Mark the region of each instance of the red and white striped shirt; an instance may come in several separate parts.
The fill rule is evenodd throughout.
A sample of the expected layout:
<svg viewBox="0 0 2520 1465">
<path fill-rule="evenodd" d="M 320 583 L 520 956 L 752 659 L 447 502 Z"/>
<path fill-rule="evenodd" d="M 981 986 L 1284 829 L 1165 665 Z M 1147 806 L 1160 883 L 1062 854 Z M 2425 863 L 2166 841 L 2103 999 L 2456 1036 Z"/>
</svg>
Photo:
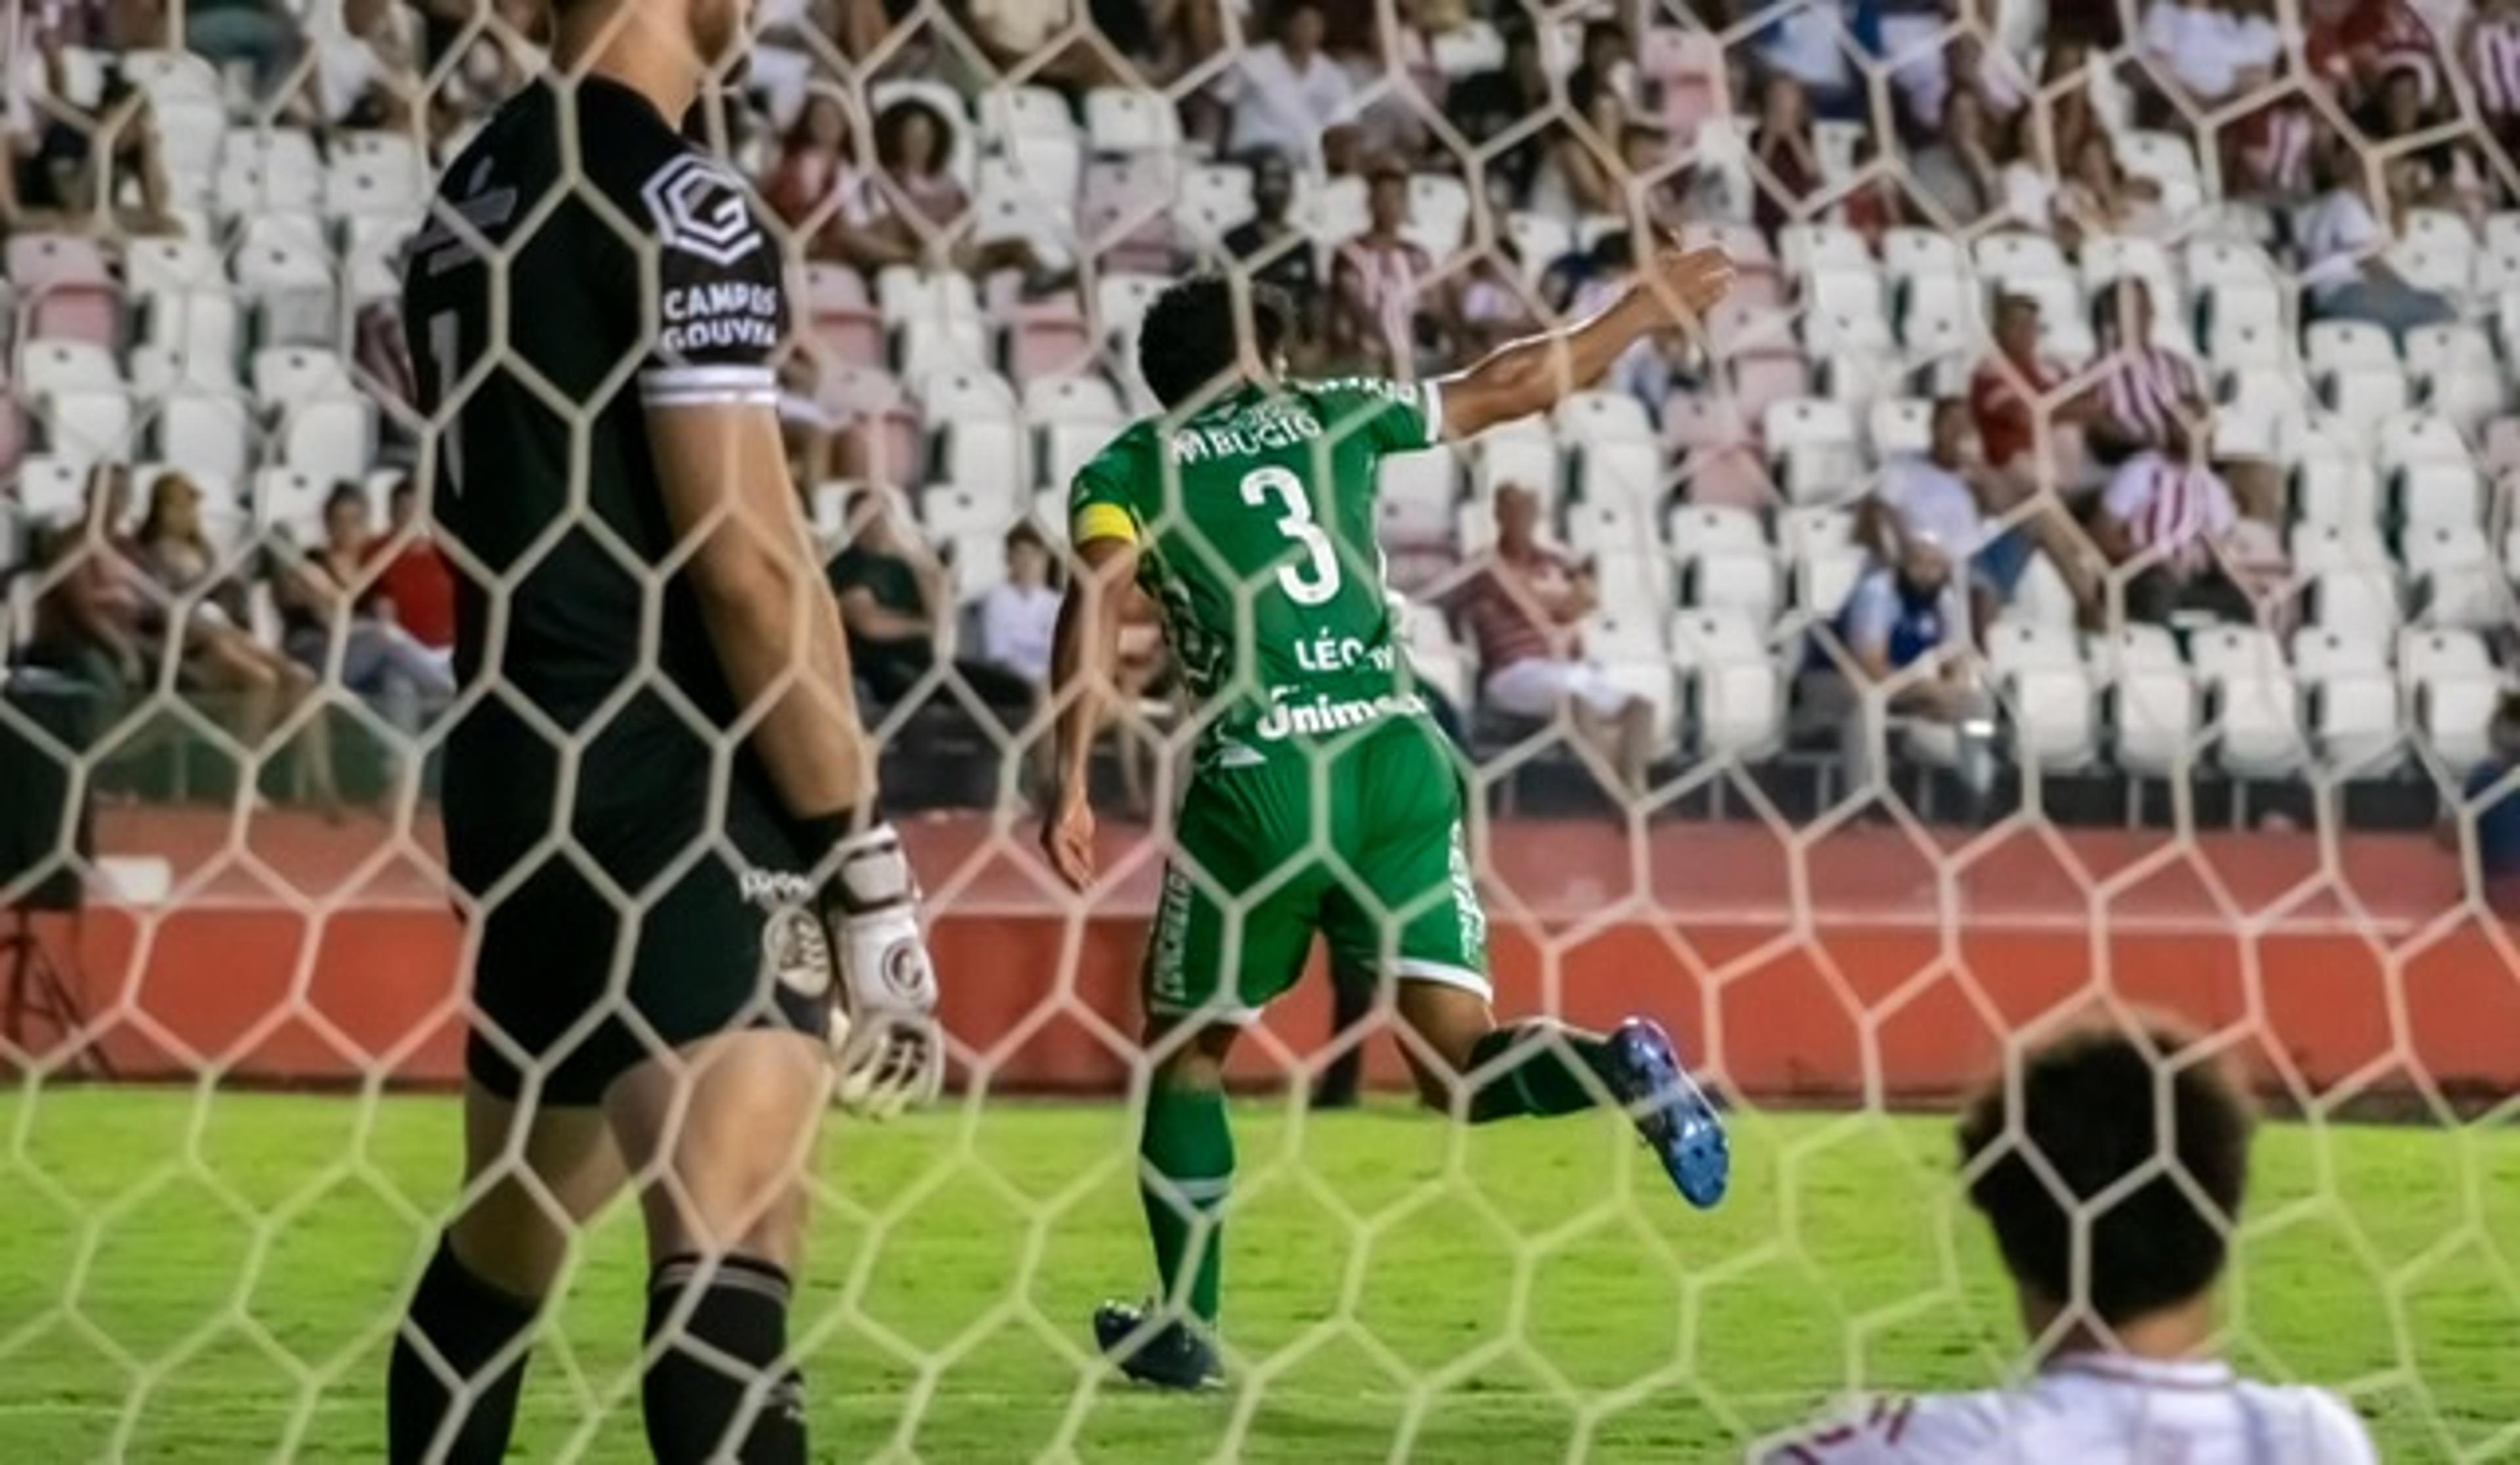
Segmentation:
<svg viewBox="0 0 2520 1465">
<path fill-rule="evenodd" d="M 2108 417 L 2140 442 L 2167 443 L 2174 422 L 2193 418 L 2204 400 L 2199 374 L 2186 358 L 2163 347 L 2121 345 L 2110 353 L 2104 385 Z"/>
<path fill-rule="evenodd" d="M 2138 553 L 2159 555 L 2161 565 L 2180 574 L 2193 573 L 2210 560 L 2213 542 L 2229 533 L 2238 524 L 2237 507 L 2227 483 L 2207 466 L 2178 461 L 2154 450 L 2131 456 L 2116 472 L 2103 492 L 2101 511 L 2126 526 Z"/>
<path fill-rule="evenodd" d="M 2312 183 L 2311 159 L 2318 127 L 2309 108 L 2297 105 L 2270 105 L 2234 123 L 2242 160 L 2268 191 L 2288 195 L 2306 192 Z"/>
<path fill-rule="evenodd" d="M 1434 274 L 1433 260 L 1422 247 L 1404 239 L 1379 242 L 1361 236 L 1338 247 L 1334 275 L 1344 307 L 1359 317 L 1372 321 L 1375 339 L 1367 344 L 1378 346 L 1392 376 L 1411 378 L 1415 344 L 1414 320 L 1419 306 L 1420 285 Z"/>
<path fill-rule="evenodd" d="M 2520 19 L 2479 21 L 2472 35 L 2469 62 L 2480 111 L 2489 117 L 2508 117 L 2520 113 Z"/>
</svg>

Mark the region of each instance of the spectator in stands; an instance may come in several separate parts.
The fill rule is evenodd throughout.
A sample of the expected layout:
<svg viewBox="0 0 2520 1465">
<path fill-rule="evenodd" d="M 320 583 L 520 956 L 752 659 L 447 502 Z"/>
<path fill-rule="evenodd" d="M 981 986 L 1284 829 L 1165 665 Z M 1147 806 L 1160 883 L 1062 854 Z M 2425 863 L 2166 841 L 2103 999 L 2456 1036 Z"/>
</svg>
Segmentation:
<svg viewBox="0 0 2520 1465">
<path fill-rule="evenodd" d="M 1753 44 L 1759 71 L 1772 81 L 1781 79 L 1793 82 L 1798 93 L 1823 116 L 1861 120 L 1868 116 L 1869 97 L 1867 77 L 1854 61 L 1853 51 L 1878 51 L 1878 36 L 1858 34 L 1867 28 L 1853 5 L 1828 3 L 1775 7 L 1776 18 L 1757 33 Z"/>
<path fill-rule="evenodd" d="M 1755 191 L 1753 222 L 1772 238 L 1780 227 L 1801 218 L 1803 202 L 1820 187 L 1822 176 L 1806 89 L 1793 75 L 1780 73 L 1770 76 L 1762 86 L 1760 117 L 1750 136 Z"/>
<path fill-rule="evenodd" d="M 2091 324 L 2098 350 L 2098 377 L 2080 405 L 2087 437 L 2101 459 L 2112 462 L 2141 448 L 2160 448 L 2182 453 L 2188 442 L 2209 439 L 2213 410 L 2198 370 L 2186 357 L 2155 342 L 2151 292 L 2141 277 L 2128 273 L 2096 292 L 2091 307 Z"/>
<path fill-rule="evenodd" d="M 2042 66 L 2038 104 L 2029 110 L 2043 124 L 2041 157 L 2066 160 L 2077 157 L 2089 136 L 2107 132 L 2092 94 L 2092 74 L 2101 65 L 2092 49 L 2050 35 Z"/>
<path fill-rule="evenodd" d="M 420 514 L 420 495 L 417 481 L 407 475 L 395 480 L 388 493 L 388 528 L 367 542 L 361 552 L 361 563 L 374 568 L 382 611 L 426 648 L 450 652 L 454 641 L 455 583 L 452 570 Z"/>
<path fill-rule="evenodd" d="M 1053 559 L 1048 545 L 1031 524 L 1018 522 L 1007 534 L 1004 545 L 1006 577 L 982 598 L 979 620 L 981 661 L 1019 676 L 1035 687 L 1048 686 L 1054 634 L 1060 595 L 1053 580 Z"/>
<path fill-rule="evenodd" d="M 292 19 L 273 0 L 188 0 L 184 7 L 186 46 L 217 65 L 242 64 L 250 68 L 255 96 L 269 98 L 291 75 L 303 46 L 302 38 Z"/>
<path fill-rule="evenodd" d="M 2488 724 L 2488 757 L 2466 773 L 2462 787 L 2462 804 L 2474 818 L 2477 860 L 2483 895 L 2489 907 L 2505 920 L 2520 920 L 2520 787 L 2504 787 L 2520 764 L 2520 693 L 2506 693 L 2499 701 Z M 2457 848 L 2460 806 L 2447 809 L 2441 832 L 2444 845 Z"/>
<path fill-rule="evenodd" d="M 1612 765 L 1627 792 L 1644 790 L 1652 752 L 1653 714 L 1650 703 L 1615 683 L 1601 667 L 1583 659 L 1578 625 L 1598 604 L 1590 570 L 1574 565 L 1539 541 L 1540 498 L 1528 487 L 1508 483 L 1497 490 L 1495 506 L 1496 542 L 1452 599 L 1451 609 L 1462 621 L 1482 668 L 1481 699 L 1488 708 L 1512 718 L 1552 719 L 1563 710 L 1580 737 Z"/>
<path fill-rule="evenodd" d="M 56 48 L 46 54 L 47 91 L 58 104 L 33 119 L 38 128 L 33 154 L 19 159 L 13 179 L 12 225 L 21 227 L 67 214 L 67 227 L 98 229 L 111 235 L 159 233 L 170 227 L 172 198 L 156 113 L 146 93 L 123 77 L 118 67 L 108 67 L 94 114 L 82 115 L 59 101 L 69 86 L 66 60 Z M 140 202 L 136 209 L 121 205 L 126 180 L 135 185 Z"/>
<path fill-rule="evenodd" d="M 1606 94 L 1619 102 L 1623 120 L 1640 115 L 1639 76 L 1635 61 L 1635 50 L 1625 26 L 1614 21 L 1596 19 L 1583 23 L 1579 63 L 1566 78 L 1569 99 Z"/>
<path fill-rule="evenodd" d="M 2054 196 L 2052 224 L 2058 236 L 2070 246 L 2092 237 L 2155 235 L 2163 231 L 2159 187 L 2152 180 L 2130 175 L 2117 159 L 2114 142 L 2102 132 L 2086 134 L 2070 158 L 2071 173 L 2060 179 Z"/>
<path fill-rule="evenodd" d="M 2307 201 L 2313 180 L 2312 159 L 2320 125 L 2317 114 L 2294 93 L 2287 93 L 2259 106 L 2220 131 L 2226 198 L 2288 211 Z"/>
<path fill-rule="evenodd" d="M 309 40 L 314 62 L 303 71 L 305 96 L 316 116 L 328 126 L 409 130 L 426 118 L 427 84 L 407 26 L 412 13 L 388 0 L 339 0 L 337 4 L 317 6 L 308 11 Z"/>
<path fill-rule="evenodd" d="M 1232 110 L 1226 152 L 1239 156 L 1267 150 L 1315 162 L 1323 157 L 1325 132 L 1352 119 L 1353 87 L 1347 72 L 1324 51 L 1325 11 L 1322 0 L 1284 0 L 1274 39 L 1245 51 L 1223 78 Z"/>
<path fill-rule="evenodd" d="M 1931 526 L 1901 529 L 1882 546 L 1888 553 L 1862 573 L 1828 632 L 1838 651 L 1822 641 L 1814 645 L 1801 714 L 1805 720 L 1837 728 L 1843 775 L 1851 791 L 1868 789 L 1877 763 L 1872 755 L 1884 713 L 1954 726 L 1963 737 L 1981 737 L 1992 703 L 1977 684 L 1963 620 L 1966 601 L 1954 584 L 1955 563 L 1966 550 L 1944 544 Z"/>
<path fill-rule="evenodd" d="M 1410 213 L 1410 174 L 1395 161 L 1377 163 L 1369 181 L 1369 229 L 1338 247 L 1333 260 L 1328 341 L 1333 357 L 1376 373 L 1411 380 L 1445 361 L 1452 311 L 1451 289 L 1437 274 L 1434 261 L 1424 248 L 1406 236 Z"/>
<path fill-rule="evenodd" d="M 2226 481 L 2207 464 L 2185 454 L 2147 449 L 2124 460 L 2110 479 L 2091 525 L 2093 541 L 2112 564 L 2133 571 L 2124 587 L 2124 615 L 2130 620 L 2162 624 L 2182 612 L 2241 622 L 2255 618 L 2255 603 L 2229 568 L 2226 547 L 2241 526 L 2236 503 Z"/>
<path fill-rule="evenodd" d="M 1288 357 L 1300 367 L 1312 361 L 1324 335 L 1324 295 L 1318 252 L 1309 236 L 1288 217 L 1295 195 L 1295 173 L 1285 155 L 1268 152 L 1251 159 L 1254 217 L 1228 232 L 1222 243 L 1235 263 L 1246 270 L 1253 282 L 1274 286 L 1285 295 L 1292 313 Z"/>
<path fill-rule="evenodd" d="M 1921 203 L 1931 206 L 1920 221 L 1930 228 L 1965 229 L 2005 206 L 2006 192 L 2002 165 L 1995 153 L 1993 131 L 1981 95 L 1971 87 L 1953 87 L 1946 92 L 1941 129 L 1931 142 L 1912 153 L 1907 173 Z"/>
<path fill-rule="evenodd" d="M 2481 0 L 2470 16 L 2458 51 L 2471 80 L 2480 119 L 2487 133 L 2508 153 L 2520 156 L 2520 0 Z"/>
<path fill-rule="evenodd" d="M 2384 166 L 2392 216 L 2403 218 L 2405 210 L 2419 207 L 2438 208 L 2468 213 L 2474 226 L 2482 226 L 2489 187 L 2483 162 L 2467 137 L 2447 138 L 2390 157 Z M 2458 119 L 2454 109 L 2427 103 L 2420 74 L 2412 68 L 2402 67 L 2385 71 L 2359 120 L 2365 135 L 2376 140 L 2401 140 Z"/>
<path fill-rule="evenodd" d="M 1995 324 L 1996 355 L 1978 366 L 1972 374 L 1967 400 L 1984 471 L 1972 481 L 1989 515 L 2011 516 L 2025 503 L 2035 504 L 2015 521 L 2059 571 L 2090 622 L 2095 623 L 2102 610 L 2101 582 L 2089 540 L 2064 509 L 2064 497 L 2079 485 L 2085 467 L 2082 427 L 2092 408 L 2088 394 L 2050 400 L 2067 380 L 2068 372 L 2040 353 L 2041 307 L 2033 297 L 2006 295 L 1998 300 Z M 2046 450 L 2040 448 L 2038 424 L 2043 411 L 2048 426 Z"/>
<path fill-rule="evenodd" d="M 1555 101 L 1538 33 L 1526 21 L 1510 23 L 1505 28 L 1506 57 L 1502 67 L 1472 75 L 1450 90 L 1445 111 L 1470 144 L 1486 145 L 1537 115 L 1547 114 Z M 1544 132 L 1524 132 L 1487 159 L 1486 175 L 1499 207 L 1522 207 L 1531 196 L 1547 147 Z"/>
<path fill-rule="evenodd" d="M 1012 749 L 1037 701 L 1033 683 L 987 661 L 951 659 L 954 600 L 949 572 L 915 535 L 903 530 L 889 492 L 870 487 L 852 495 L 845 512 L 850 537 L 846 547 L 828 569 L 848 640 L 853 675 L 886 705 L 941 696 L 941 706 L 959 706 L 952 693 L 929 683 L 941 661 L 949 662 L 956 680 L 989 710 L 997 726 L 990 730 L 1001 749 Z M 1037 754 L 1048 748 L 1051 739 L 1035 740 Z"/>
<path fill-rule="evenodd" d="M 360 485 L 342 482 L 331 492 L 324 507 L 324 543 L 290 558 L 275 576 L 275 597 L 282 612 L 283 647 L 299 663 L 321 675 L 332 675 L 334 641 L 339 635 L 338 683 L 352 694 L 378 702 L 394 727 L 416 735 L 427 708 L 444 703 L 456 691 L 450 654 L 428 647 L 392 618 L 382 603 L 378 581 L 369 575 L 367 553 L 372 542 L 367 499 Z"/>
<path fill-rule="evenodd" d="M 2443 297 L 2409 283 L 2378 255 L 2391 240 L 2362 189 L 2362 161 L 2352 140 L 2341 134 L 2328 137 L 2314 157 L 2318 195 L 2296 215 L 2293 226 L 2310 311 L 2318 318 L 2361 320 L 2383 326 L 2402 343 L 2408 331 L 2455 319 L 2455 308 Z"/>
<path fill-rule="evenodd" d="M 864 248 L 879 263 L 921 263 L 938 252 L 945 236 L 970 208 L 970 199 L 949 166 L 955 143 L 952 123 L 932 103 L 914 95 L 894 102 L 877 117 L 875 136 L 878 175 L 858 191 L 858 203 L 850 222 L 870 240 Z"/>
<path fill-rule="evenodd" d="M 1122 0 L 1082 7 L 1075 0 L 957 0 L 951 10 L 966 26 L 995 75 L 1024 67 L 1033 84 L 1082 90 L 1122 80 L 1093 44 L 1069 37 L 1081 7 L 1099 26 L 1107 19 L 1112 24 L 1105 37 L 1125 54 L 1145 43 L 1148 28 L 1143 10 Z"/>
<path fill-rule="evenodd" d="M 1624 210 L 1624 183 L 1618 151 L 1629 120 L 1628 112 L 1615 92 L 1589 84 L 1584 89 L 1569 88 L 1564 114 L 1558 114 L 1542 133 L 1544 144 L 1524 206 L 1527 210 L 1572 226 L 1593 215 Z"/>
<path fill-rule="evenodd" d="M 203 526 L 201 489 L 181 473 L 167 472 L 152 484 L 149 507 L 133 539 L 133 558 L 156 593 L 142 614 L 142 631 L 175 648 L 186 683 L 207 692 L 233 698 L 239 737 L 248 750 L 257 750 L 275 727 L 318 690 L 315 674 L 255 637 L 248 625 L 245 588 L 226 572 Z M 319 714 L 306 722 L 304 769 L 312 798 L 329 814 L 338 810 L 327 720 Z"/>
<path fill-rule="evenodd" d="M 1933 403 L 1928 451 L 1895 457 L 1885 466 L 1878 489 L 1858 505 L 1858 536 L 1882 567 L 1902 564 L 1907 541 L 1922 534 L 1966 568 L 1966 624 L 1979 640 L 2013 594 L 2036 550 L 2030 535 L 2020 528 L 1997 528 L 1986 513 L 1988 494 L 1976 481 L 1981 475 L 1969 458 L 1970 414 L 1967 400 L 1954 395 Z"/>
<path fill-rule="evenodd" d="M 1509 341 L 1529 335 L 1542 328 L 1520 275 L 1521 256 L 1509 239 L 1500 237 L 1491 249 L 1477 252 L 1470 261 L 1459 292 L 1458 320 L 1462 358 L 1474 360 Z"/>
<path fill-rule="evenodd" d="M 1958 1122 L 1959 1167 L 1971 1201 L 1992 1228 L 2039 1371 L 2028 1381 L 1993 1391 L 1866 1402 L 1826 1428 L 1784 1436 L 1753 1451 L 1765 1465 L 1930 1465 L 1961 1460 L 2218 1460 L 2376 1465 L 2377 1454 L 2352 1407 L 2323 1390 L 2244 1382 L 2214 1351 L 2225 1327 L 2217 1296 L 2247 1189 L 2253 1112 L 2228 1066 L 2182 1025 L 2150 1017 L 2133 1033 L 2114 1026 L 2082 1026 L 2025 1051 L 2018 1074 L 1989 1081 Z"/>
<path fill-rule="evenodd" d="M 839 211 L 841 204 L 863 188 L 850 156 L 850 133 L 847 110 L 840 95 L 818 87 L 809 93 L 795 120 L 782 139 L 778 157 L 759 188 L 763 203 L 783 221 L 805 236 L 809 253 L 844 257 L 850 253 L 838 238 L 846 227 Z"/>
<path fill-rule="evenodd" d="M 33 608 L 31 633 L 24 655 L 29 663 L 78 679 L 100 691 L 109 722 L 155 681 L 156 643 L 146 630 L 147 577 L 134 562 L 132 546 L 120 529 L 128 508 L 128 472 L 118 466 L 101 466 L 89 481 L 84 516 L 78 523 L 36 526 L 28 552 L 42 590 Z"/>
<path fill-rule="evenodd" d="M 2166 76 L 2196 110 L 2209 111 L 2272 79 L 2283 59 L 2282 36 L 2272 16 L 2250 0 L 2155 0 L 2144 10 L 2140 45 L 2154 67 L 2153 74 Z"/>
<path fill-rule="evenodd" d="M 1689 150 L 1675 148 L 1669 129 L 1652 120 L 1630 120 L 1621 133 L 1625 175 L 1620 181 L 1633 219 L 1641 211 L 1642 224 L 1676 238 L 1696 216 L 1691 196 L 1699 186 L 1699 174 Z"/>
</svg>

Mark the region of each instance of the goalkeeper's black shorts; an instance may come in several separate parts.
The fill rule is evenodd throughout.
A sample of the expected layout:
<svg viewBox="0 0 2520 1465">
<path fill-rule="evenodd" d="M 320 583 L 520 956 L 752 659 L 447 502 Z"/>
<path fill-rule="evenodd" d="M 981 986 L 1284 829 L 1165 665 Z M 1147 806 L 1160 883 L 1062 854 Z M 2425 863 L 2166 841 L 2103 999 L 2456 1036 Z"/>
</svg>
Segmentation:
<svg viewBox="0 0 2520 1465">
<path fill-rule="evenodd" d="M 646 716 L 637 702 L 587 746 L 574 781 L 577 802 L 559 838 L 560 758 L 523 721 L 482 703 L 448 738 L 443 802 L 450 871 L 466 899 L 473 945 L 473 1008 L 466 1060 L 469 1076 L 501 1097 L 573 1106 L 598 1104 L 611 1081 L 636 1064 L 717 1032 L 764 1026 L 826 1034 L 834 959 L 807 908 L 804 864 L 767 779 L 747 757 L 735 760 L 721 815 L 710 817 L 707 746 L 671 715 Z"/>
</svg>

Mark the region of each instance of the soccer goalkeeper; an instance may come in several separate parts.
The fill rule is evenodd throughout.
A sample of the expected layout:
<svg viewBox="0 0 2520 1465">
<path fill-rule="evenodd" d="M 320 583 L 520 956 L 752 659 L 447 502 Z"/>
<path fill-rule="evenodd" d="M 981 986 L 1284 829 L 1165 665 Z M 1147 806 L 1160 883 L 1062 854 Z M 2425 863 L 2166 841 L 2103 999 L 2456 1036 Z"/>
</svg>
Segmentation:
<svg viewBox="0 0 2520 1465">
<path fill-rule="evenodd" d="M 1483 912 L 1463 841 L 1462 795 L 1452 762 L 1412 685 L 1385 594 L 1373 505 L 1377 461 L 1540 412 L 1600 377 L 1638 340 L 1709 308 L 1727 293 L 1732 268 L 1720 250 L 1665 252 L 1609 307 L 1561 333 L 1512 343 L 1461 374 L 1410 387 L 1372 380 L 1308 386 L 1283 380 L 1280 355 L 1289 317 L 1274 292 L 1208 275 L 1177 284 L 1153 303 L 1141 327 L 1140 370 L 1166 412 L 1132 426 L 1077 476 L 1070 497 L 1071 538 L 1082 565 L 1063 603 L 1055 649 L 1058 791 L 1042 841 L 1058 873 L 1080 891 L 1096 878 L 1088 765 L 1116 645 L 1121 587 L 1134 578 L 1159 605 L 1173 653 L 1204 717 L 1145 966 L 1146 1046 L 1153 1063 L 1140 1145 L 1143 1196 L 1165 1298 L 1152 1307 L 1106 1304 L 1094 1318 L 1099 1343 L 1132 1379 L 1186 1390 L 1218 1383 L 1219 1214 L 1231 1187 L 1235 1154 L 1221 1095 L 1221 1072 L 1238 1030 L 1297 981 L 1317 930 L 1338 963 L 1391 977 L 1421 1094 L 1471 1122 L 1586 1111 L 1606 1099 L 1626 1109 L 1685 1197 L 1703 1208 L 1721 1199 L 1730 1164 L 1724 1132 L 1659 1025 L 1634 1018 L 1606 1037 L 1537 1020 L 1500 1026 L 1490 1013 Z"/>
</svg>

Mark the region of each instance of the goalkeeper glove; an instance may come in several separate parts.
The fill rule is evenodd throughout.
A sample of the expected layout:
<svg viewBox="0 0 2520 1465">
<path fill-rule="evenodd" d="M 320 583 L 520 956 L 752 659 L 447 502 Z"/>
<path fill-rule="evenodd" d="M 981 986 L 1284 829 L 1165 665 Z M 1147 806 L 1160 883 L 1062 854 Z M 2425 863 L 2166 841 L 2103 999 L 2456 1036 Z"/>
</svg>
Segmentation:
<svg viewBox="0 0 2520 1465">
<path fill-rule="evenodd" d="M 921 925 L 919 889 L 894 829 L 884 822 L 836 842 L 825 862 L 830 871 L 818 900 L 818 913 L 840 958 L 831 1039 L 838 1073 L 837 1095 L 844 1107 L 880 1118 L 934 1100 L 941 1086 L 944 1065 L 943 1034 L 933 1016 L 939 990 Z"/>
</svg>

